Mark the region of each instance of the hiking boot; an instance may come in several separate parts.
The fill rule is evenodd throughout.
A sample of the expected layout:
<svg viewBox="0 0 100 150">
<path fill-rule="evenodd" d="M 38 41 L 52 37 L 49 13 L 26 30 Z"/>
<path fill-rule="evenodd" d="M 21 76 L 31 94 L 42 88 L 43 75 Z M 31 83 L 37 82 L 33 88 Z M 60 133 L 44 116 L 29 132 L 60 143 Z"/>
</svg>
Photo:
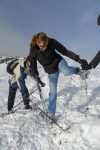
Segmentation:
<svg viewBox="0 0 100 150">
<path fill-rule="evenodd" d="M 47 115 L 51 118 L 55 117 L 54 116 L 54 114 L 52 113 L 47 113 Z"/>
<path fill-rule="evenodd" d="M 25 105 L 25 109 L 31 109 L 33 108 L 29 105 Z"/>
<path fill-rule="evenodd" d="M 14 113 L 15 112 L 11 109 L 12 110 L 8 110 L 8 114 Z"/>
</svg>

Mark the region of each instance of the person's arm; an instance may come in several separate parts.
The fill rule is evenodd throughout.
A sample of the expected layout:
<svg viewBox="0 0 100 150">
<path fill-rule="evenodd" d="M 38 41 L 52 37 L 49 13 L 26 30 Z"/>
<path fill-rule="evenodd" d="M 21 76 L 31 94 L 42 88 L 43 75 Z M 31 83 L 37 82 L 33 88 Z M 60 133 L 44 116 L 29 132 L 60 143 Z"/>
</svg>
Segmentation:
<svg viewBox="0 0 100 150">
<path fill-rule="evenodd" d="M 35 75 L 32 75 L 31 70 L 32 69 L 26 68 L 24 72 L 24 73 L 28 75 L 33 79 L 37 80 L 41 86 L 42 87 L 46 86 L 45 85 L 45 83 L 41 81 L 40 77 L 37 75 L 33 76 Z"/>
<path fill-rule="evenodd" d="M 93 58 L 89 64 L 89 69 L 96 68 L 97 66 L 100 62 L 100 51 L 98 51 L 98 52 L 94 58 Z"/>
<path fill-rule="evenodd" d="M 79 55 L 78 55 L 67 49 L 60 43 L 54 39 L 52 39 L 53 41 L 53 43 L 57 51 L 61 53 L 61 54 L 66 56 L 75 61 L 81 64 L 83 70 L 87 70 L 88 68 L 88 64 L 86 60 L 84 59 L 80 59 Z"/>
<path fill-rule="evenodd" d="M 31 75 L 35 77 L 37 75 L 38 77 L 39 73 L 37 69 L 37 54 L 35 46 L 34 46 L 30 48 L 30 52 L 28 58 L 29 56 L 29 60 L 31 63 L 30 67 L 31 71 Z"/>
<path fill-rule="evenodd" d="M 78 55 L 67 49 L 65 48 L 67 47 L 65 47 L 60 43 L 54 39 L 52 39 L 53 41 L 53 43 L 57 51 L 61 53 L 61 54 L 66 56 L 73 60 L 77 61 L 79 59 L 79 55 Z"/>
<path fill-rule="evenodd" d="M 38 79 L 39 85 L 40 83 L 43 88 L 45 85 L 45 83 L 41 81 L 40 76 L 39 78 L 39 73 L 37 69 L 37 51 L 35 46 L 34 46 L 30 48 L 30 52 L 28 57 L 30 62 L 31 62 L 30 65 L 30 70 L 28 76 L 30 73 L 31 78 L 33 75 L 33 77 Z"/>
</svg>

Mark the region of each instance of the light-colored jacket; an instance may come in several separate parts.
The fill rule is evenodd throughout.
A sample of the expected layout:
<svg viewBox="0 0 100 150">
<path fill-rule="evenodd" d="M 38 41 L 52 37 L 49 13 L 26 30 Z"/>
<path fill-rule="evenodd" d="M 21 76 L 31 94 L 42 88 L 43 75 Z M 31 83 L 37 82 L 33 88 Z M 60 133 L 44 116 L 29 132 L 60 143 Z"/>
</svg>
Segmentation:
<svg viewBox="0 0 100 150">
<path fill-rule="evenodd" d="M 23 73 L 26 73 L 25 69 L 26 70 L 28 69 L 24 67 L 24 63 L 26 60 L 26 58 L 21 58 L 20 60 L 19 58 L 19 63 L 15 68 L 13 72 L 14 72 L 14 75 L 10 75 L 9 79 L 10 81 L 10 83 L 18 82 L 18 80 L 22 74 Z M 22 72 L 22 69 L 20 68 L 23 68 L 24 72 Z"/>
<path fill-rule="evenodd" d="M 27 75 L 29 75 L 29 68 L 25 68 L 24 66 L 24 62 L 27 60 L 24 58 L 23 58 L 19 60 L 19 63 L 14 70 L 14 75 L 10 75 L 9 81 L 9 85 L 13 88 L 19 88 L 19 89 L 22 94 L 26 92 L 27 88 L 25 82 L 25 78 L 26 80 Z"/>
</svg>

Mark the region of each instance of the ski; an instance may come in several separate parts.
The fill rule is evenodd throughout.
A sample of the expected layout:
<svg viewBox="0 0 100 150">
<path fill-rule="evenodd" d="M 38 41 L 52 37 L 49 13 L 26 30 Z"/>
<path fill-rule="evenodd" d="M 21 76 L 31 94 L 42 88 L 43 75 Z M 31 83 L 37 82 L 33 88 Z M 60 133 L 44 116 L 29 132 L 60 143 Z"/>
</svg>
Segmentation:
<svg viewBox="0 0 100 150">
<path fill-rule="evenodd" d="M 52 117 L 48 116 L 46 112 L 44 111 L 38 106 L 31 101 L 34 105 L 33 105 L 32 109 L 29 109 L 29 113 L 31 111 L 35 111 L 39 110 L 41 113 L 42 111 L 42 113 L 45 117 L 40 116 L 43 118 L 47 118 L 46 119 L 45 121 L 51 123 L 49 124 L 54 124 L 58 127 L 64 132 L 68 131 L 71 127 L 71 125 L 68 125 L 65 129 L 57 123 L 57 122 L 59 118 L 58 116 L 57 119 L 55 115 L 55 118 L 50 118 Z M 0 114 L 0 117 L 3 118 L 8 115 L 15 115 L 17 112 L 20 113 L 20 111 L 14 111 L 11 113 L 5 112 Z M 24 111 L 23 109 L 22 113 Z M 47 121 L 48 120 L 50 121 Z"/>
<path fill-rule="evenodd" d="M 47 119 L 51 121 L 51 124 L 55 124 L 57 126 L 64 132 L 70 129 L 71 127 L 69 124 L 68 127 L 64 129 L 63 127 L 58 124 L 56 120 L 55 120 L 49 116 L 48 115 L 47 113 L 38 106 L 37 105 L 37 110 L 41 110 L 39 111 L 47 118 L 49 118 Z M 31 100 L 30 101 L 34 104 Z M 41 117 L 43 118 L 42 115 Z"/>
</svg>

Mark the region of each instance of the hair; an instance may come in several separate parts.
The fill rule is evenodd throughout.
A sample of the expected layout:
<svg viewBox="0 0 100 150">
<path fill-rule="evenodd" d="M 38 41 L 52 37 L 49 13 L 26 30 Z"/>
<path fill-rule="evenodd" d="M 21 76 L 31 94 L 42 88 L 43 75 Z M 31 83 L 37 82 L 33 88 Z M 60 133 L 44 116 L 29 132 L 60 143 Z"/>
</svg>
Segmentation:
<svg viewBox="0 0 100 150">
<path fill-rule="evenodd" d="M 30 45 L 30 47 L 37 45 L 36 44 L 36 35 L 33 35 L 32 38 Z"/>
<path fill-rule="evenodd" d="M 39 43 L 43 42 L 47 42 L 48 38 L 46 34 L 47 33 L 41 32 L 39 33 L 38 33 L 32 36 L 31 44 L 30 45 L 31 47 L 34 46 Z"/>
</svg>

